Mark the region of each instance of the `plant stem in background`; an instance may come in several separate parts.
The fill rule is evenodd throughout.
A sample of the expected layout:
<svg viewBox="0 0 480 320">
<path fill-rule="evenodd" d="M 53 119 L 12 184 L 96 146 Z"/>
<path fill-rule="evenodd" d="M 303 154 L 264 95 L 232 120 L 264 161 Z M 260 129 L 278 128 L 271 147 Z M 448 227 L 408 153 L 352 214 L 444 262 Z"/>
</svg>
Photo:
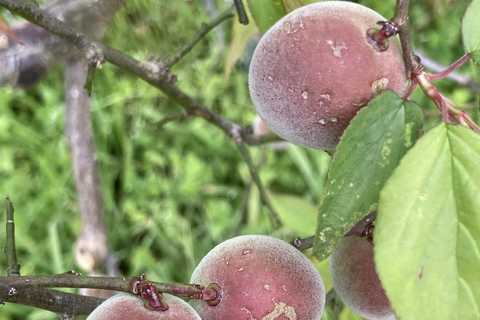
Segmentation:
<svg viewBox="0 0 480 320">
<path fill-rule="evenodd" d="M 7 267 L 8 265 L 7 274 L 10 276 L 20 276 L 20 266 L 17 261 L 16 249 L 15 240 L 15 233 L 14 212 L 14 208 L 12 203 L 8 197 L 7 197 L 5 201 L 6 209 L 6 247 Z"/>
</svg>

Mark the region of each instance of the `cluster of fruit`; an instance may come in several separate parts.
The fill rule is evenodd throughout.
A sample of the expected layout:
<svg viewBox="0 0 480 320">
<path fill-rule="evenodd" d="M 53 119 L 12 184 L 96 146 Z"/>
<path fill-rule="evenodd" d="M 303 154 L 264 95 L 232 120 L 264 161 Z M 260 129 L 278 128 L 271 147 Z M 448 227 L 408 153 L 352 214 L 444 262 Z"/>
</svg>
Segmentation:
<svg viewBox="0 0 480 320">
<path fill-rule="evenodd" d="M 233 238 L 218 245 L 203 258 L 192 274 L 191 282 L 205 286 L 213 284 L 219 289 L 220 300 L 213 304 L 198 300 L 192 300 L 193 308 L 181 299 L 164 294 L 167 311 L 152 311 L 144 307 L 141 299 L 131 295 L 117 295 L 107 300 L 90 315 L 88 320 L 120 319 L 174 319 L 181 320 L 214 319 L 320 319 L 325 304 L 325 292 L 323 282 L 318 272 L 313 265 L 301 252 L 286 242 L 272 237 L 260 235 L 248 235 Z"/>
<path fill-rule="evenodd" d="M 195 320 L 199 319 L 218 320 L 255 319 L 276 320 L 319 320 L 323 313 L 325 302 L 325 288 L 319 273 L 307 257 L 293 246 L 286 242 L 272 237 L 261 235 L 247 235 L 233 238 L 220 244 L 213 249 L 202 259 L 192 275 L 190 282 L 204 286 L 214 285 L 218 288 L 219 298 L 214 304 L 199 300 L 192 300 L 192 306 L 179 298 L 166 294 L 162 294 L 162 304 L 168 306 L 162 311 L 145 307 L 144 302 L 135 295 L 123 294 L 116 295 L 107 300 L 91 313 L 87 320 L 127 319 L 150 320 Z M 335 288 L 346 304 L 360 314 L 371 319 L 388 319 L 393 316 L 389 302 L 382 288 L 373 264 L 373 249 L 371 238 L 372 218 L 370 217 L 356 225 L 339 244 L 331 260 L 331 269 Z"/>
<path fill-rule="evenodd" d="M 263 36 L 252 58 L 249 75 L 250 93 L 258 113 L 273 131 L 288 141 L 316 148 L 331 149 L 336 146 L 344 130 L 356 113 L 381 91 L 389 89 L 403 95 L 407 90 L 407 81 L 399 43 L 393 41 L 388 45 L 375 43 L 375 26 L 386 19 L 370 9 L 354 3 L 339 1 L 325 1 L 298 8 L 280 20 Z M 308 259 L 294 247 L 284 241 L 266 236 L 254 235 L 236 237 L 220 244 L 204 257 L 193 273 L 191 282 L 204 286 L 214 284 L 219 288 L 220 300 L 213 304 L 192 299 L 192 307 L 181 299 L 163 294 L 168 311 L 152 311 L 144 308 L 141 300 L 133 295 L 117 295 L 106 301 L 89 316 L 88 320 L 114 319 L 241 320 L 245 319 L 282 320 L 320 320 L 325 304 L 325 289 L 320 275 Z M 354 227 L 348 235 L 340 241 L 331 259 L 331 270 L 336 291 L 345 303 L 355 311 L 368 319 L 394 319 L 391 307 L 375 271 L 372 240 L 373 218 L 369 216 Z"/>
</svg>

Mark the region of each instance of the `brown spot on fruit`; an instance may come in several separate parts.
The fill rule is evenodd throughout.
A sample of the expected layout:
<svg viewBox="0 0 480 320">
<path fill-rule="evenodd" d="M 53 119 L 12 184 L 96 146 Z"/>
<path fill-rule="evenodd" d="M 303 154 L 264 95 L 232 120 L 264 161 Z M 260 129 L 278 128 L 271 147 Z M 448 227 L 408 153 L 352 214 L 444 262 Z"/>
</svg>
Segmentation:
<svg viewBox="0 0 480 320">
<path fill-rule="evenodd" d="M 281 319 L 292 320 L 297 320 L 297 316 L 294 308 L 282 302 L 278 303 L 275 303 L 275 307 L 273 311 L 262 318 L 262 320 L 277 320 Z"/>
<path fill-rule="evenodd" d="M 391 89 L 402 95 L 406 90 L 407 84 L 404 65 L 398 40 L 390 39 L 390 47 L 384 51 L 375 50 L 368 42 L 367 29 L 377 26 L 377 22 L 385 19 L 374 11 L 361 5 L 345 1 L 324 1 L 302 7 L 292 12 L 280 20 L 263 36 L 256 49 L 252 59 L 249 75 L 249 86 L 251 97 L 258 113 L 275 133 L 289 141 L 315 148 L 328 149 L 334 148 L 343 132 L 356 113 L 381 89 Z M 269 75 L 273 81 L 266 80 Z"/>
<path fill-rule="evenodd" d="M 383 78 L 385 77 L 378 79 L 373 81 L 371 86 L 373 95 L 374 94 L 377 94 L 387 89 L 388 87 L 389 82 L 388 78 Z"/>
</svg>

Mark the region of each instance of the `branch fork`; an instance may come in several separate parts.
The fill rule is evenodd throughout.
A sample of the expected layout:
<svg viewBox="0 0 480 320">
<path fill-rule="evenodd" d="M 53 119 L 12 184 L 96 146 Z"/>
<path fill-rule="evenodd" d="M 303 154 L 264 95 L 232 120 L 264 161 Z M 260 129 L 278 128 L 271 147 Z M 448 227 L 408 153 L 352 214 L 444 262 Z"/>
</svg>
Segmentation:
<svg viewBox="0 0 480 320">
<path fill-rule="evenodd" d="M 418 84 L 426 96 L 431 99 L 442 114 L 442 120 L 446 123 L 455 123 L 463 125 L 469 128 L 475 132 L 480 133 L 480 128 L 467 113 L 461 110 L 457 109 L 452 101 L 444 96 L 431 81 L 443 79 L 448 76 L 454 71 L 469 61 L 470 57 L 468 53 L 462 56 L 443 71 L 433 74 L 425 72 L 419 57 L 413 54 L 408 23 L 409 5 L 409 0 L 397 0 L 396 11 L 395 16 L 392 20 L 395 24 L 397 28 L 396 30 L 399 35 L 402 48 L 403 55 L 408 77 L 412 81 L 404 98 L 408 99 Z"/>
</svg>

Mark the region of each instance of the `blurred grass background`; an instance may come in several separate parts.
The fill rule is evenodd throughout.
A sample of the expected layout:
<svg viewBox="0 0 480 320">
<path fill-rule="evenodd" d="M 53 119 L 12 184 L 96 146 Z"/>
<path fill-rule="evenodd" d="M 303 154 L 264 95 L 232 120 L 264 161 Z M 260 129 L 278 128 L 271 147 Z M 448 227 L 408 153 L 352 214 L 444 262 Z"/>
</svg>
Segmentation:
<svg viewBox="0 0 480 320">
<path fill-rule="evenodd" d="M 188 282 L 191 271 L 202 256 L 217 243 L 240 233 L 272 233 L 269 224 L 245 165 L 232 141 L 216 128 L 199 118 L 170 123 L 162 127 L 157 124 L 164 116 L 183 111 L 159 91 L 107 64 L 95 76 L 92 111 L 98 162 L 105 204 L 109 243 L 124 275 L 133 276 L 145 271 L 151 280 Z M 79 230 L 79 216 L 70 159 L 64 133 L 63 69 L 59 65 L 34 89 L 24 91 L 2 88 L 0 92 L 0 196 L 10 196 L 16 208 L 17 244 L 22 274 L 55 274 L 76 268 L 73 255 L 73 245 Z M 318 201 L 330 157 L 322 152 L 291 145 L 281 149 L 264 146 L 251 148 L 261 176 L 286 224 L 276 235 L 285 239 L 313 233 Z M 224 116 L 243 124 L 250 124 L 256 116 L 247 89 L 248 56 L 255 44 L 252 40 L 228 77 L 224 76 L 229 47 L 244 29 L 233 33 L 231 21 L 223 25 L 224 47 L 214 31 L 173 69 L 180 87 Z M 138 58 L 144 59 L 150 56 L 169 57 L 191 39 L 203 21 L 210 21 L 202 1 L 128 0 L 109 28 L 106 42 Z M 413 37 L 416 46 L 438 62 L 447 64 L 463 54 L 460 29 L 462 16 L 469 0 L 425 0 L 412 2 Z M 54 314 L 16 305 L 0 305 L 0 320 L 15 319 L 54 319 Z M 439 87 L 459 105 L 477 105 L 477 99 L 473 93 L 449 81 L 441 81 Z M 365 0 L 359 2 L 375 9 L 388 18 L 393 13 L 394 1 Z M 432 104 L 416 91 L 414 98 L 430 116 L 429 127 L 438 120 Z M 220 11 L 228 5 L 222 1 L 216 1 Z M 4 256 L 0 254 L 0 267 L 6 269 Z M 473 70 L 467 66 L 462 72 L 471 74 Z M 348 313 L 344 319 L 354 319 Z M 4 243 L 3 231 L 0 244 Z"/>
</svg>

